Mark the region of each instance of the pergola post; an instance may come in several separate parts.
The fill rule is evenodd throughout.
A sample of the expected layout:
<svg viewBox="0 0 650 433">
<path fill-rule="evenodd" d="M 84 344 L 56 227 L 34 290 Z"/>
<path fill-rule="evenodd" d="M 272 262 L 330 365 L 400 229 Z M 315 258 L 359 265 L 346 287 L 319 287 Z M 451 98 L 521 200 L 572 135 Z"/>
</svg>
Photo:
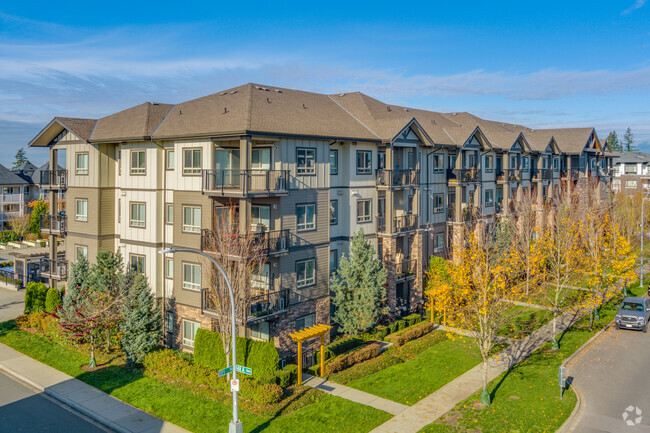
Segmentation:
<svg viewBox="0 0 650 433">
<path fill-rule="evenodd" d="M 298 373 L 297 371 L 298 377 L 297 381 L 299 385 L 300 384 L 302 383 L 302 341 L 298 341 L 298 358 L 297 362 L 298 368 Z"/>
<path fill-rule="evenodd" d="M 321 367 L 320 369 L 321 373 L 321 377 L 324 377 L 324 351 L 325 345 L 324 338 L 324 334 L 321 334 L 320 338 L 321 342 L 320 349 L 320 361 Z"/>
<path fill-rule="evenodd" d="M 330 325 L 322 325 L 317 325 L 289 334 L 291 339 L 298 344 L 298 358 L 297 362 L 298 370 L 298 384 L 302 384 L 302 342 L 315 338 L 320 337 L 321 341 L 320 357 L 321 359 L 321 376 L 324 376 L 324 357 L 325 341 L 324 337 L 325 333 L 331 329 Z"/>
</svg>

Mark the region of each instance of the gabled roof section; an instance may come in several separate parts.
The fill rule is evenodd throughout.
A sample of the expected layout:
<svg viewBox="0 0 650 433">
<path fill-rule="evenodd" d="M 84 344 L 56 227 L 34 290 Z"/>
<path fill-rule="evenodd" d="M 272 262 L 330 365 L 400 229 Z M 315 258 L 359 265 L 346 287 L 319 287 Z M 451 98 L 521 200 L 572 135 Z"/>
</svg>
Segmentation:
<svg viewBox="0 0 650 433">
<path fill-rule="evenodd" d="M 487 139 L 479 126 L 477 126 L 463 144 L 463 147 L 469 145 L 474 141 L 478 142 L 481 150 L 492 149 L 492 147 L 488 139 Z"/>
<path fill-rule="evenodd" d="M 141 140 L 149 139 L 154 131 L 174 106 L 170 104 L 164 104 L 147 102 L 100 119 L 99 119 L 90 138 L 91 142 L 111 142 Z"/>
<path fill-rule="evenodd" d="M 0 185 L 6 186 L 17 185 L 29 185 L 30 183 L 15 173 L 4 166 L 0 164 Z"/>
<path fill-rule="evenodd" d="M 421 127 L 416 119 L 412 118 L 410 122 L 390 141 L 392 142 L 406 137 L 411 130 L 418 138 L 421 143 L 426 146 L 435 146 L 435 144 L 431 138 L 428 135 L 425 130 Z"/>
<path fill-rule="evenodd" d="M 520 132 L 516 139 L 509 150 L 512 150 L 515 146 L 519 146 L 520 147 L 522 152 L 525 153 L 529 153 L 537 150 L 532 148 L 532 147 L 526 139 L 526 137 Z"/>
<path fill-rule="evenodd" d="M 510 124 L 482 119 L 470 113 L 464 112 L 458 113 L 446 113 L 445 116 L 457 123 L 460 127 L 471 128 L 480 127 L 481 131 L 489 142 L 491 147 L 505 151 L 510 149 L 517 139 L 521 131 L 519 125 Z"/>
<path fill-rule="evenodd" d="M 574 155 L 578 155 L 582 153 L 589 144 L 594 128 L 564 128 L 560 129 L 542 129 L 537 131 L 542 134 L 546 134 L 554 138 L 561 152 Z"/>
<path fill-rule="evenodd" d="M 97 121 L 96 119 L 69 118 L 67 117 L 56 117 L 46 125 L 28 144 L 29 147 L 45 147 L 49 145 L 64 131 L 69 131 L 75 135 L 81 140 L 88 141 L 92 131 Z"/>
</svg>

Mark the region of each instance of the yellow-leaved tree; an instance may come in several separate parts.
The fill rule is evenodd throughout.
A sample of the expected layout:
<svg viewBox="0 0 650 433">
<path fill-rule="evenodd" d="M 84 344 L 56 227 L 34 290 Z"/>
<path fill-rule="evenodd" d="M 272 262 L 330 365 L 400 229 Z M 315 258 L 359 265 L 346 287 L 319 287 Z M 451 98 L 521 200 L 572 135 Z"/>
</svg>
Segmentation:
<svg viewBox="0 0 650 433">
<path fill-rule="evenodd" d="M 451 283 L 450 268 L 450 263 L 441 257 L 431 256 L 430 260 L 429 267 L 426 273 L 426 284 L 425 293 L 427 296 L 427 309 L 431 314 L 431 322 L 434 322 L 434 316 L 439 314 L 442 316 L 440 323 L 446 326 L 447 322 L 447 315 L 452 314 L 457 305 L 454 298 L 454 290 Z"/>
</svg>

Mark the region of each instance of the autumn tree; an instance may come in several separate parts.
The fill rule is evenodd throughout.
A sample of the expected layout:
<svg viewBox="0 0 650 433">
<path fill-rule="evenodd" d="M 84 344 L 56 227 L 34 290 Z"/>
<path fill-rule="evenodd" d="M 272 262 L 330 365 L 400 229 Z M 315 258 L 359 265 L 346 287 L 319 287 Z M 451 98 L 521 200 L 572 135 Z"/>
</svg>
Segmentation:
<svg viewBox="0 0 650 433">
<path fill-rule="evenodd" d="M 434 313 L 442 314 L 441 323 L 446 325 L 447 321 L 447 314 L 452 312 L 456 307 L 456 301 L 454 298 L 454 290 L 451 279 L 450 270 L 450 263 L 441 257 L 431 256 L 428 268 L 426 274 L 426 282 L 425 293 L 428 298 L 427 305 L 427 309 L 432 312 L 432 322 Z"/>
<path fill-rule="evenodd" d="M 25 214 L 23 215 L 19 215 L 11 216 L 8 222 L 9 226 L 20 239 L 24 238 L 30 230 L 30 214 Z"/>
<path fill-rule="evenodd" d="M 375 325 L 383 314 L 387 314 L 385 288 L 387 273 L 380 259 L 376 257 L 375 250 L 365 237 L 363 230 L 359 230 L 351 242 L 349 255 L 343 255 L 340 261 L 338 271 L 331 277 L 330 288 L 332 295 L 331 300 L 335 308 L 333 320 L 340 325 L 340 330 L 346 334 L 355 335 Z"/>
<path fill-rule="evenodd" d="M 542 203 L 536 203 L 536 198 L 531 190 L 527 189 L 522 193 L 521 198 L 514 203 L 514 216 L 515 220 L 513 234 L 513 256 L 515 269 L 521 269 L 521 278 L 524 283 L 525 296 L 529 296 L 531 287 L 536 287 L 536 286 L 542 276 L 542 256 L 538 242 L 538 228 L 537 224 L 538 212 L 538 205 L 541 209 Z"/>
<path fill-rule="evenodd" d="M 34 234 L 40 234 L 40 215 L 48 213 L 49 203 L 41 198 L 31 202 L 26 205 L 31 208 L 30 217 L 30 232 Z"/>
<path fill-rule="evenodd" d="M 617 225 L 621 235 L 632 245 L 637 245 L 638 228 L 641 221 L 641 205 L 643 198 L 642 193 L 637 193 L 633 195 L 629 195 L 623 192 L 618 192 L 612 195 L 612 201 L 610 207 L 610 222 Z M 650 212 L 646 212 L 646 224 L 650 223 Z"/>
</svg>

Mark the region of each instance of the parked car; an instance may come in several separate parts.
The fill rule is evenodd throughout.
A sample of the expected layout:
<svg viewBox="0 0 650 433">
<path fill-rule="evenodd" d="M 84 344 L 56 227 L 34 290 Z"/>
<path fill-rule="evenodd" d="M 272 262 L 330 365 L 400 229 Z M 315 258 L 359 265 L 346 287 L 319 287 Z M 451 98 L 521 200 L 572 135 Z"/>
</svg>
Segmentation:
<svg viewBox="0 0 650 433">
<path fill-rule="evenodd" d="M 647 331 L 647 325 L 650 318 L 650 299 L 647 299 L 639 297 L 626 297 L 622 302 L 615 317 L 615 324 L 618 329 L 633 329 Z"/>
</svg>

